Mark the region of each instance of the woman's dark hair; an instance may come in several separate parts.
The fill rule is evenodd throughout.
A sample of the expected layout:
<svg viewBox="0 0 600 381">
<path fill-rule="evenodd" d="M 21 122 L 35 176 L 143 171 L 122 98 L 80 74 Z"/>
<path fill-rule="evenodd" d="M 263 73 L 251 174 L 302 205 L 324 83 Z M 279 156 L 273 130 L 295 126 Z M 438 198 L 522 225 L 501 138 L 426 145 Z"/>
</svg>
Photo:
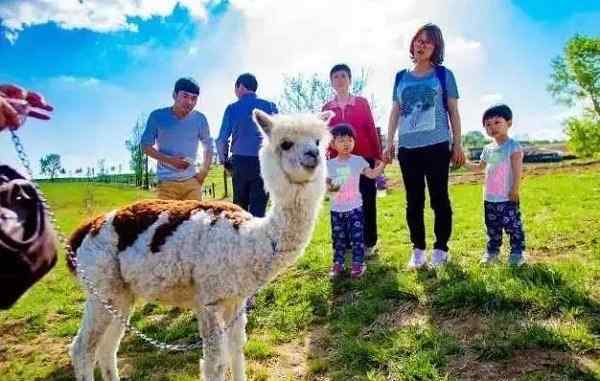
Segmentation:
<svg viewBox="0 0 600 381">
<path fill-rule="evenodd" d="M 350 80 L 351 78 L 351 70 L 349 66 L 345 64 L 335 64 L 330 71 L 330 79 L 334 73 L 339 71 L 343 71 L 347 73 Z"/>
<path fill-rule="evenodd" d="M 348 136 L 356 139 L 354 131 L 350 125 L 343 123 L 334 126 L 330 131 L 331 134 L 334 138 L 339 137 Z"/>
<path fill-rule="evenodd" d="M 443 36 L 441 30 L 436 24 L 428 23 L 423 26 L 417 30 L 411 41 L 410 48 L 410 56 L 414 63 L 415 60 L 414 53 L 414 44 L 417 39 L 421 34 L 421 33 L 426 32 L 428 38 L 434 45 L 434 50 L 431 57 L 431 62 L 436 65 L 442 65 L 444 58 L 444 41 Z"/>
</svg>

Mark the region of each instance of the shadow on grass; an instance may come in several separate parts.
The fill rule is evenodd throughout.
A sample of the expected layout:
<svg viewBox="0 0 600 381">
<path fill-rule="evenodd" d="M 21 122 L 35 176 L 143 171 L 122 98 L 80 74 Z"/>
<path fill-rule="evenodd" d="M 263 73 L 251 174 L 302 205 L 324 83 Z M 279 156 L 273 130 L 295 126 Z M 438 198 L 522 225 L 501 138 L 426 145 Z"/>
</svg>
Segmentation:
<svg viewBox="0 0 600 381">
<path fill-rule="evenodd" d="M 433 308 L 441 312 L 451 313 L 461 309 L 473 310 L 483 313 L 493 313 L 501 311 L 510 311 L 533 312 L 546 316 L 559 311 L 571 309 L 581 309 L 588 313 L 600 312 L 600 304 L 583 291 L 573 287 L 569 283 L 560 272 L 545 264 L 526 265 L 519 268 L 511 268 L 499 266 L 493 267 L 482 267 L 478 270 L 472 271 L 467 271 L 456 264 L 451 263 L 437 273 L 423 272 L 419 274 L 418 279 L 431 297 Z"/>
<path fill-rule="evenodd" d="M 332 284 L 330 310 L 326 318 L 328 350 L 328 363 L 326 369 L 322 365 L 319 370 L 333 380 L 364 379 L 405 379 L 442 380 L 443 376 L 440 370 L 445 366 L 447 354 L 460 353 L 461 349 L 453 338 L 439 333 L 427 326 L 409 325 L 402 329 L 398 330 L 379 319 L 399 309 L 411 314 L 418 303 L 418 297 L 410 292 L 404 291 L 398 280 L 398 271 L 396 267 L 376 261 L 369 264 L 367 274 L 363 279 L 356 281 L 345 278 Z"/>
<path fill-rule="evenodd" d="M 477 361 L 482 363 L 514 361 L 516 353 L 521 350 L 548 351 L 559 351 L 572 360 L 582 353 L 597 350 L 598 344 L 592 334 L 598 330 L 598 324 L 594 318 L 600 310 L 600 304 L 582 290 L 577 288 L 559 271 L 545 264 L 526 265 L 519 268 L 511 268 L 500 265 L 464 268 L 451 262 L 441 270 L 418 272 L 417 279 L 429 297 L 435 324 L 455 335 L 464 337 L 469 351 L 477 356 Z M 543 320 L 563 316 L 568 311 L 576 311 L 577 319 L 571 316 L 569 322 L 583 328 L 583 332 L 575 330 L 571 333 L 561 331 L 562 326 L 554 327 L 545 325 Z M 593 379 L 593 373 L 584 369 L 576 369 L 568 374 L 576 373 L 582 377 L 566 379 Z M 469 334 L 458 330 L 469 330 L 468 320 L 474 318 L 482 325 Z M 548 364 L 540 372 L 553 371 Z M 447 324 L 445 320 L 459 322 L 467 324 Z M 564 367 L 569 364 L 556 364 Z"/>
</svg>

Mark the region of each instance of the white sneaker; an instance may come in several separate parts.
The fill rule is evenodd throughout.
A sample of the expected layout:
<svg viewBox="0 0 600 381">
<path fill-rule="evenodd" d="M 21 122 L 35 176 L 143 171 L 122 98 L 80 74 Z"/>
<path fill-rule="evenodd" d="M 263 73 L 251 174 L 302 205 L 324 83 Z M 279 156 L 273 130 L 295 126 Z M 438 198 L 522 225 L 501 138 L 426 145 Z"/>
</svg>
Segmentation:
<svg viewBox="0 0 600 381">
<path fill-rule="evenodd" d="M 448 263 L 449 257 L 448 252 L 442 250 L 436 249 L 434 249 L 432 253 L 431 260 L 431 264 L 432 268 L 437 268 Z"/>
<path fill-rule="evenodd" d="M 365 248 L 365 258 L 371 258 L 377 255 L 379 251 L 377 244 L 372 246 L 368 247 Z"/>
<path fill-rule="evenodd" d="M 491 264 L 499 262 L 499 253 L 490 253 L 486 251 L 480 260 L 481 265 L 482 264 Z"/>
<path fill-rule="evenodd" d="M 415 270 L 420 269 L 426 266 L 427 264 L 426 255 L 424 250 L 418 249 L 414 249 L 411 257 L 406 267 L 410 270 Z"/>
</svg>

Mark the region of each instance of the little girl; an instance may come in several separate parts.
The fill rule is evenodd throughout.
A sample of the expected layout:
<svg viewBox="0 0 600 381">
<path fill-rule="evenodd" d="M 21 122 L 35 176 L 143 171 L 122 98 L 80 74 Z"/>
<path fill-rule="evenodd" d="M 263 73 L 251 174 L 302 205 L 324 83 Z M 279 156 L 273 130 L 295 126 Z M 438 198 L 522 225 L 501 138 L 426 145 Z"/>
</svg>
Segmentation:
<svg viewBox="0 0 600 381">
<path fill-rule="evenodd" d="M 366 269 L 364 262 L 365 249 L 364 238 L 364 218 L 362 208 L 363 202 L 359 187 L 361 175 L 374 179 L 383 172 L 385 165 L 382 161 L 374 168 L 370 168 L 369 164 L 363 157 L 352 154 L 355 143 L 355 133 L 348 124 L 339 124 L 330 131 L 333 137 L 332 145 L 339 155 L 327 161 L 328 174 L 327 179 L 328 190 L 333 193 L 331 208 L 332 239 L 334 251 L 334 262 L 330 274 L 331 278 L 336 278 L 344 272 L 344 255 L 348 247 L 352 248 L 352 261 L 351 278 L 356 279 L 362 277 Z"/>
</svg>

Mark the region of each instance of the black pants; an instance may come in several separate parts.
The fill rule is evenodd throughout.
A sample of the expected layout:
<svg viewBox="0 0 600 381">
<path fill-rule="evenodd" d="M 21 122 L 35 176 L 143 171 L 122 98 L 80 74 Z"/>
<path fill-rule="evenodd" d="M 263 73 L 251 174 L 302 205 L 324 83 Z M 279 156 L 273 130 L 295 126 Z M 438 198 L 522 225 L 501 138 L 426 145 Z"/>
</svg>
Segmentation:
<svg viewBox="0 0 600 381">
<path fill-rule="evenodd" d="M 233 155 L 231 159 L 233 191 L 233 202 L 246 210 L 256 217 L 264 217 L 268 200 L 268 194 L 265 192 L 263 180 L 260 173 L 259 157 L 249 156 Z"/>
<path fill-rule="evenodd" d="M 364 225 L 364 239 L 365 247 L 371 247 L 376 245 L 378 237 L 377 230 L 377 215 L 376 202 L 377 192 L 375 180 L 362 175 L 360 178 L 360 192 L 362 196 L 363 203 Z M 371 167 L 374 167 L 374 159 L 366 159 Z"/>
<path fill-rule="evenodd" d="M 410 233 L 410 237 L 414 248 L 424 250 L 426 246 L 426 239 L 424 219 L 425 185 L 426 180 L 430 198 L 430 205 L 434 212 L 434 230 L 436 238 L 434 248 L 448 252 L 447 244 L 451 236 L 452 224 L 452 211 L 448 191 L 449 169 L 451 154 L 448 142 L 429 146 L 412 149 L 400 148 L 398 152 L 398 158 L 402 173 L 406 194 L 407 205 L 406 210 L 406 217 Z"/>
</svg>

